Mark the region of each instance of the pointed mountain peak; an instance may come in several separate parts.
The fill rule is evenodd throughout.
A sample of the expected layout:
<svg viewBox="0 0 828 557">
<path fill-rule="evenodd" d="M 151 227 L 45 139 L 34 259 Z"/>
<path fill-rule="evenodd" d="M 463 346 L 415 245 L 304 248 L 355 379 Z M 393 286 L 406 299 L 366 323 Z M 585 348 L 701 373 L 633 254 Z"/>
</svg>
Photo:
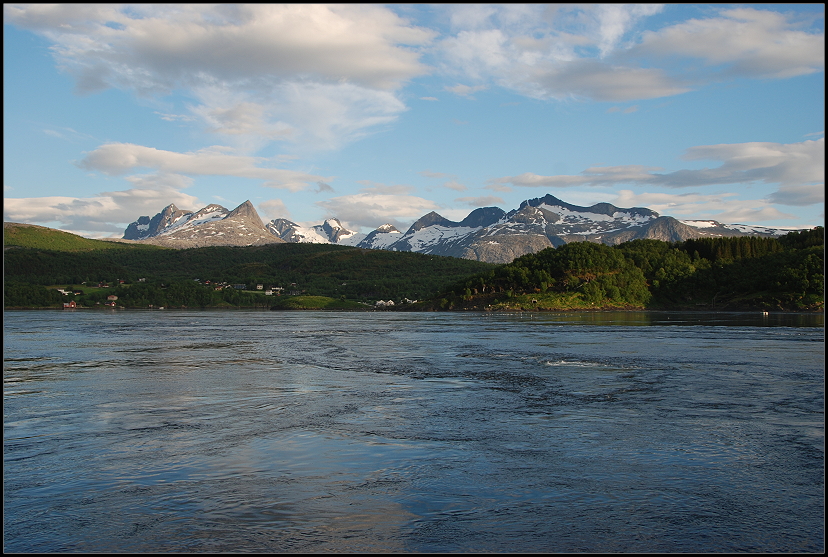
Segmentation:
<svg viewBox="0 0 828 557">
<path fill-rule="evenodd" d="M 263 228 L 264 226 L 255 208 L 251 202 L 247 200 L 232 211 L 227 215 L 226 219 L 236 218 L 240 217 L 253 219 L 255 223 Z"/>
<path fill-rule="evenodd" d="M 376 229 L 376 232 L 385 233 L 400 233 L 398 229 L 391 224 L 387 223 L 380 226 Z"/>
<path fill-rule="evenodd" d="M 254 215 L 258 218 L 258 214 L 251 202 L 247 200 L 231 211 L 228 215 L 228 217 L 239 216 L 247 216 Z"/>
<path fill-rule="evenodd" d="M 320 229 L 326 234 L 330 241 L 337 244 L 341 238 L 352 236 L 355 233 L 344 228 L 338 218 L 330 218 L 325 220 Z"/>
</svg>

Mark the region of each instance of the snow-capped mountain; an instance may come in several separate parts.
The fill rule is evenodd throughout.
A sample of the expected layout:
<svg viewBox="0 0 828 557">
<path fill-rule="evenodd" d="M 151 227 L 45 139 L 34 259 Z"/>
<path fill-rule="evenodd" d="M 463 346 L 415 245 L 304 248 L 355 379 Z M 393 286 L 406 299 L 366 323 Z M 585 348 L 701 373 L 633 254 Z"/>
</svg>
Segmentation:
<svg viewBox="0 0 828 557">
<path fill-rule="evenodd" d="M 496 263 L 507 263 L 519 256 L 576 241 L 591 241 L 612 245 L 639 238 L 655 239 L 672 242 L 701 237 L 741 236 L 748 235 L 775 236 L 789 232 L 787 230 L 741 225 L 726 225 L 713 221 L 700 221 L 701 225 L 693 225 L 694 221 L 682 222 L 672 217 L 662 216 L 648 208 L 619 208 L 606 202 L 584 207 L 569 204 L 551 195 L 524 201 L 519 208 L 508 213 L 495 207 L 477 209 L 460 222 L 452 222 L 433 212 L 421 218 L 404 234 L 383 249 L 417 252 L 458 257 Z"/>
<path fill-rule="evenodd" d="M 777 236 L 789 233 L 792 229 L 775 228 L 752 225 L 748 225 L 736 224 L 726 225 L 714 220 L 683 220 L 682 223 L 695 228 L 702 229 L 708 233 L 707 236 L 731 236 L 746 235 L 769 236 Z"/>
<path fill-rule="evenodd" d="M 128 226 L 122 238 L 130 240 L 142 240 L 149 243 L 179 248 L 214 246 L 245 246 L 285 242 L 265 228 L 257 212 L 249 200 L 231 211 L 219 205 L 212 204 L 195 212 L 180 211 L 172 203 L 153 218 L 143 216 Z"/>
<path fill-rule="evenodd" d="M 328 219 L 321 225 L 309 227 L 303 227 L 289 220 L 281 218 L 272 220 L 265 227 L 273 234 L 287 242 L 296 243 L 330 243 L 344 245 L 355 245 L 365 238 L 365 234 L 353 232 L 344 228 L 338 219 L 334 218 Z"/>
<path fill-rule="evenodd" d="M 124 238 L 177 247 L 200 247 L 206 245 L 250 245 L 285 242 L 325 243 L 397 251 L 407 251 L 464 258 L 495 263 L 507 263 L 519 256 L 576 241 L 590 241 L 612 245 L 635 239 L 653 239 L 674 242 L 692 238 L 754 235 L 761 236 L 779 236 L 791 230 L 745 225 L 729 225 L 710 220 L 681 221 L 645 208 L 620 208 L 605 202 L 585 207 L 569 204 L 551 195 L 525 201 L 518 208 L 508 212 L 496 207 L 477 208 L 460 222 L 451 221 L 432 211 L 418 219 L 404 234 L 388 223 L 366 235 L 348 230 L 334 217 L 320 225 L 304 227 L 286 219 L 274 219 L 264 226 L 249 200 L 231 212 L 218 205 L 210 205 L 196 212 L 180 211 L 172 204 L 153 218 L 141 217 L 126 229 Z"/>
<path fill-rule="evenodd" d="M 384 224 L 373 231 L 366 236 L 356 245 L 363 248 L 370 249 L 387 249 L 397 241 L 403 234 L 391 224 Z"/>
</svg>

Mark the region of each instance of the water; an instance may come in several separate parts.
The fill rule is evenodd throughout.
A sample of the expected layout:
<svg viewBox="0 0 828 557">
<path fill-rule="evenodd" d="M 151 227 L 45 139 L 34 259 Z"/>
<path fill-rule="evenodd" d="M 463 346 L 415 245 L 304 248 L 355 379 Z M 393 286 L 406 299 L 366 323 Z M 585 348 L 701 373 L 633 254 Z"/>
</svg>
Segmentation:
<svg viewBox="0 0 828 557">
<path fill-rule="evenodd" d="M 824 548 L 824 327 L 822 315 L 651 313 L 519 314 L 298 313 L 183 311 L 77 311 L 5 312 L 4 322 L 4 550 L 12 552 L 131 552 L 206 551 L 375 552 L 821 552 Z"/>
</svg>

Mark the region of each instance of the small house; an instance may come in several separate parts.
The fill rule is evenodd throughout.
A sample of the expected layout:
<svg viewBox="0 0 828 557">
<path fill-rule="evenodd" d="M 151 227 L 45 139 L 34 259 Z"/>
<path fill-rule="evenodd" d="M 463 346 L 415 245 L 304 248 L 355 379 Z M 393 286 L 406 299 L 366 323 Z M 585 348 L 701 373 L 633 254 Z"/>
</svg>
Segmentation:
<svg viewBox="0 0 828 557">
<path fill-rule="evenodd" d="M 76 303 L 73 299 L 72 301 L 66 302 L 63 303 L 63 305 L 64 309 L 69 308 L 77 308 Z"/>
</svg>

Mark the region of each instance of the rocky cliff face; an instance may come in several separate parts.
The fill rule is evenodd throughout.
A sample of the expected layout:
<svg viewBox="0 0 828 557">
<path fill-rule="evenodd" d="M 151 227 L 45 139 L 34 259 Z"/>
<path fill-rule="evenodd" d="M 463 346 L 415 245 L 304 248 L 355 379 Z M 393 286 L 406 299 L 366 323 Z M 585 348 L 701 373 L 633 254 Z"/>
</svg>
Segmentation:
<svg viewBox="0 0 828 557">
<path fill-rule="evenodd" d="M 189 214 L 187 211 L 179 210 L 174 204 L 170 204 L 157 214 L 151 219 L 147 216 L 142 216 L 136 221 L 132 223 L 127 227 L 123 239 L 136 240 L 141 240 L 156 236 L 174 223 L 183 216 Z"/>
</svg>

